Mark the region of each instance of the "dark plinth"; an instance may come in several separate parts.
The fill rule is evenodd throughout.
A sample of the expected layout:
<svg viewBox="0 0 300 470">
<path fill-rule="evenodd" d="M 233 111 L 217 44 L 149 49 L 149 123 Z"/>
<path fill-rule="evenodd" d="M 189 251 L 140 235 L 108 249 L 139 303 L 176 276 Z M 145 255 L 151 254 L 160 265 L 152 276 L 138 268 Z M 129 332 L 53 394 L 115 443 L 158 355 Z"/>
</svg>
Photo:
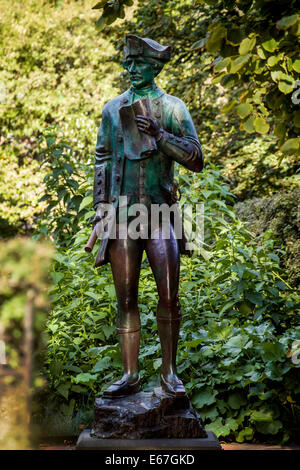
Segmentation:
<svg viewBox="0 0 300 470">
<path fill-rule="evenodd" d="M 196 450 L 222 450 L 221 446 L 215 434 L 211 431 L 207 431 L 207 437 L 203 438 L 197 438 L 167 439 L 163 438 L 155 439 L 103 439 L 90 436 L 90 430 L 86 429 L 81 433 L 77 442 L 76 450 L 108 450 L 113 451 L 122 450 L 126 450 L 130 451 L 135 450 Z"/>
<path fill-rule="evenodd" d="M 141 392 L 127 397 L 110 399 L 106 398 L 97 398 L 95 402 L 94 421 L 92 429 L 83 431 L 80 436 L 77 443 L 77 449 L 189 449 L 222 449 L 215 435 L 211 432 L 206 432 L 202 424 L 201 418 L 191 405 L 188 397 L 175 398 L 163 392 L 161 388 L 156 388 L 152 393 Z"/>
</svg>

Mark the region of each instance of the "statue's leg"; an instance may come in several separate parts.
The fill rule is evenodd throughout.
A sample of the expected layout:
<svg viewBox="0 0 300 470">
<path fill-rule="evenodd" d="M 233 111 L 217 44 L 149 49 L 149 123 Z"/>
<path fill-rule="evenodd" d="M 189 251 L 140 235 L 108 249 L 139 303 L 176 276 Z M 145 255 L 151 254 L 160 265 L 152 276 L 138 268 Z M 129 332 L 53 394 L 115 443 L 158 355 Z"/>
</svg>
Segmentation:
<svg viewBox="0 0 300 470">
<path fill-rule="evenodd" d="M 180 307 L 178 297 L 178 292 L 180 261 L 178 245 L 172 226 L 170 226 L 170 239 L 163 239 L 161 226 L 153 231 L 152 239 L 146 240 L 146 251 L 156 282 L 158 290 L 159 298 L 157 309 L 157 322 L 162 352 L 162 385 L 163 389 L 174 396 L 181 396 L 185 395 L 185 390 L 181 380 L 178 378 L 176 368 L 176 357 L 181 315 Z"/>
<path fill-rule="evenodd" d="M 121 239 L 111 240 L 109 248 L 109 257 L 116 291 L 118 307 L 116 324 L 121 350 L 124 368 L 124 373 L 121 379 L 113 384 L 104 391 L 103 396 L 108 397 L 118 397 L 131 394 L 140 391 L 140 381 L 138 371 L 138 357 L 140 338 L 140 318 L 138 308 L 138 284 L 143 248 L 141 240 L 133 240 L 128 238 L 123 240 Z"/>
</svg>

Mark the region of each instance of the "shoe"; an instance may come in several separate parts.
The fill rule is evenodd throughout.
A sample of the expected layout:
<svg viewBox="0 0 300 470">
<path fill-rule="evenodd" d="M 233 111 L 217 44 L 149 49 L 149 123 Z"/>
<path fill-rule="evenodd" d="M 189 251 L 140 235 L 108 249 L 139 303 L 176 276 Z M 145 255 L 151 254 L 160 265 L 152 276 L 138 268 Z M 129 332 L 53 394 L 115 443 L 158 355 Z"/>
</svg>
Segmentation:
<svg viewBox="0 0 300 470">
<path fill-rule="evenodd" d="M 176 380 L 168 381 L 161 374 L 161 382 L 162 390 L 168 394 L 174 397 L 184 397 L 186 396 L 186 392 L 183 384 L 181 380 L 176 376 Z"/>
<path fill-rule="evenodd" d="M 140 378 L 139 376 L 135 382 L 128 382 L 128 378 L 122 378 L 111 385 L 105 390 L 104 391 L 102 395 L 102 398 L 119 398 L 123 397 L 140 392 L 141 390 L 140 382 Z"/>
</svg>

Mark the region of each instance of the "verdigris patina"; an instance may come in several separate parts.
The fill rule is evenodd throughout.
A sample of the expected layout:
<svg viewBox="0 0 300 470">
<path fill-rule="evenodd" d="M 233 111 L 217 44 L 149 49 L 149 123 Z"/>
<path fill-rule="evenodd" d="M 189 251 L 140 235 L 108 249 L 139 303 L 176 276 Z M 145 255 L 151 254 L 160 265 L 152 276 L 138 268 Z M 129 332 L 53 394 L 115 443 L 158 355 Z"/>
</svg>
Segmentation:
<svg viewBox="0 0 300 470">
<path fill-rule="evenodd" d="M 170 206 L 176 202 L 176 184 L 174 180 L 174 161 L 192 171 L 199 172 L 203 169 L 203 157 L 201 147 L 190 115 L 185 105 L 180 99 L 165 93 L 153 81 L 171 57 L 171 47 L 162 45 L 151 39 L 128 35 L 124 52 L 124 67 L 129 73 L 132 86 L 129 90 L 107 103 L 103 108 L 101 125 L 98 134 L 95 160 L 94 207 L 98 212 L 94 220 L 95 227 L 104 215 L 104 203 L 112 205 L 117 214 L 114 219 L 117 229 L 115 238 L 110 237 L 110 229 L 103 235 L 95 266 L 110 262 L 116 291 L 118 307 L 116 325 L 120 343 L 124 367 L 124 376 L 105 390 L 103 396 L 108 398 L 121 397 L 141 391 L 138 363 L 140 336 L 140 319 L 138 307 L 138 283 L 143 251 L 145 250 L 156 281 L 159 299 L 157 307 L 156 318 L 162 353 L 161 385 L 163 390 L 174 397 L 185 397 L 185 389 L 176 372 L 176 355 L 181 314 L 178 296 L 180 253 L 187 254 L 184 235 L 178 237 L 171 222 L 167 238 L 164 235 L 161 222 L 153 226 L 150 219 L 151 236 L 140 227 L 142 235 L 137 238 L 129 236 L 125 237 L 120 236 L 119 224 L 120 196 L 127 196 L 126 212 L 130 220 L 130 208 L 135 204 L 142 204 L 147 210 L 157 203 Z"/>
</svg>

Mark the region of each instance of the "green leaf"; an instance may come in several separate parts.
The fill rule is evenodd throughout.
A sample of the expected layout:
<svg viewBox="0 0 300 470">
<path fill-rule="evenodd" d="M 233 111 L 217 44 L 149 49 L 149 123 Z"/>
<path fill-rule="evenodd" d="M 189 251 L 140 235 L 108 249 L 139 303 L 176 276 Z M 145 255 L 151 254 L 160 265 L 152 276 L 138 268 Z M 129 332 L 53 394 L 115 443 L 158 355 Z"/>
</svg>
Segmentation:
<svg viewBox="0 0 300 470">
<path fill-rule="evenodd" d="M 226 352 L 234 357 L 240 354 L 242 350 L 247 343 L 249 338 L 247 335 L 238 335 L 229 339 L 223 347 Z"/>
<path fill-rule="evenodd" d="M 270 56 L 267 61 L 267 62 L 270 67 L 274 67 L 279 62 L 280 58 L 280 56 Z"/>
<path fill-rule="evenodd" d="M 282 123 L 277 123 L 274 128 L 274 132 L 277 137 L 281 138 L 285 136 L 286 130 L 286 126 Z"/>
<path fill-rule="evenodd" d="M 298 73 L 300 73 L 300 59 L 296 59 L 293 63 L 292 67 L 294 71 L 295 70 Z"/>
<path fill-rule="evenodd" d="M 270 422 L 268 422 L 260 421 L 256 423 L 256 427 L 258 432 L 265 434 L 269 434 L 273 435 L 278 433 L 279 430 L 283 428 L 283 425 L 281 421 L 277 420 L 274 421 Z"/>
<path fill-rule="evenodd" d="M 277 41 L 273 38 L 269 38 L 269 39 L 263 42 L 262 44 L 263 48 L 269 52 L 274 52 L 276 50 L 278 45 Z"/>
<path fill-rule="evenodd" d="M 91 8 L 93 9 L 102 9 L 108 2 L 108 0 L 102 0 L 96 4 Z"/>
<path fill-rule="evenodd" d="M 217 436 L 217 437 L 224 436 L 224 437 L 230 434 L 232 432 L 230 431 L 235 431 L 239 426 L 235 419 L 234 419 L 230 417 L 225 420 L 225 423 L 221 417 L 218 418 L 218 419 L 211 423 L 207 425 L 206 424 L 206 429 L 213 431 Z"/>
<path fill-rule="evenodd" d="M 294 81 L 293 77 L 286 74 L 282 73 L 279 80 L 278 86 L 279 90 L 283 92 L 285 94 L 291 93 L 293 91 L 294 87 Z"/>
<path fill-rule="evenodd" d="M 222 78 L 221 83 L 221 85 L 226 88 L 228 88 L 234 85 L 238 80 L 238 76 L 235 74 L 227 74 Z"/>
<path fill-rule="evenodd" d="M 294 117 L 293 121 L 295 126 L 299 128 L 300 126 L 300 110 L 294 112 Z"/>
<path fill-rule="evenodd" d="M 244 37 L 244 35 L 243 31 L 239 28 L 233 28 L 227 30 L 227 43 L 228 43 L 234 46 L 239 45 L 242 41 Z"/>
<path fill-rule="evenodd" d="M 215 403 L 216 399 L 215 398 L 217 394 L 217 392 L 216 391 L 209 388 L 205 388 L 205 389 L 199 391 L 194 394 L 193 393 L 192 400 L 191 400 L 194 406 L 200 409 L 204 406 L 210 405 L 214 403 Z"/>
<path fill-rule="evenodd" d="M 295 14 L 294 15 L 288 16 L 286 16 L 277 21 L 276 25 L 278 29 L 282 29 L 285 30 L 289 28 L 295 24 L 298 20 L 299 19 L 299 15 Z"/>
<path fill-rule="evenodd" d="M 261 134 L 266 134 L 269 130 L 269 125 L 264 118 L 260 117 L 256 117 L 254 120 L 254 127 L 257 132 Z"/>
<path fill-rule="evenodd" d="M 116 294 L 114 285 L 107 285 L 109 286 L 105 286 L 105 289 L 107 293 L 108 293 L 110 298 L 115 298 Z"/>
<path fill-rule="evenodd" d="M 254 116 L 252 115 L 251 114 L 245 122 L 244 121 L 242 126 L 246 132 L 251 133 L 255 132 L 254 123 Z"/>
<path fill-rule="evenodd" d="M 247 403 L 247 400 L 239 393 L 233 393 L 229 395 L 228 399 L 228 403 L 231 408 L 235 410 L 239 409 L 239 408 Z"/>
<path fill-rule="evenodd" d="M 80 205 L 79 207 L 79 211 L 80 211 L 86 207 L 92 205 L 93 200 L 93 196 L 88 196 L 86 197 L 82 200 Z"/>
<path fill-rule="evenodd" d="M 245 55 L 253 49 L 256 43 L 256 39 L 255 37 L 253 38 L 245 38 L 241 43 L 239 47 L 239 54 L 241 55 Z"/>
<path fill-rule="evenodd" d="M 100 372 L 107 369 L 111 367 L 111 358 L 109 357 L 104 357 L 97 361 L 97 362 L 93 368 L 93 372 Z"/>
<path fill-rule="evenodd" d="M 293 153 L 299 149 L 300 139 L 298 138 L 291 138 L 293 139 L 288 139 L 280 148 L 281 151 L 285 153 Z"/>
<path fill-rule="evenodd" d="M 235 73 L 239 71 L 249 60 L 250 56 L 250 54 L 246 54 L 237 58 L 233 61 L 231 63 L 230 73 Z"/>
<path fill-rule="evenodd" d="M 75 383 L 85 383 L 94 382 L 97 378 L 97 374 L 83 373 L 81 373 L 77 375 L 74 380 L 75 380 Z"/>
<path fill-rule="evenodd" d="M 101 31 L 102 31 L 106 25 L 107 23 L 107 19 L 103 16 L 101 16 L 96 22 L 96 26 L 100 32 Z"/>
<path fill-rule="evenodd" d="M 267 422 L 272 422 L 273 420 L 273 411 L 269 409 L 262 409 L 260 410 L 256 410 L 251 413 L 250 420 L 256 422 L 262 421 Z"/>
<path fill-rule="evenodd" d="M 98 295 L 95 293 L 91 291 L 87 291 L 86 293 L 85 291 L 85 295 L 86 295 L 92 298 L 98 302 L 99 300 L 99 295 Z"/>
<path fill-rule="evenodd" d="M 214 420 L 218 417 L 219 413 L 217 406 L 213 405 L 213 406 L 201 408 L 201 417 L 203 420 L 207 420 L 208 419 L 212 421 L 216 421 Z"/>
<path fill-rule="evenodd" d="M 236 264 L 231 266 L 231 270 L 237 273 L 240 279 L 244 278 L 243 277 L 243 275 L 246 269 L 246 266 L 243 264 L 238 263 Z"/>
<path fill-rule="evenodd" d="M 263 352 L 264 358 L 270 361 L 272 361 L 285 358 L 285 346 L 282 344 L 278 342 L 275 343 L 266 341 L 268 342 L 264 342 L 261 346 Z"/>
<path fill-rule="evenodd" d="M 191 46 L 191 50 L 197 50 L 203 47 L 206 43 L 208 39 L 209 38 L 202 38 L 202 39 L 197 41 Z"/>
<path fill-rule="evenodd" d="M 221 112 L 226 114 L 227 113 L 228 113 L 234 108 L 236 104 L 236 100 L 235 99 L 230 101 L 227 104 L 222 107 Z"/>
<path fill-rule="evenodd" d="M 241 103 L 236 107 L 236 111 L 239 117 L 243 119 L 244 118 L 246 117 L 252 112 L 253 108 L 251 104 L 247 103 Z"/>
<path fill-rule="evenodd" d="M 230 58 L 227 57 L 222 60 L 221 60 L 215 64 L 214 69 L 215 72 L 219 72 L 223 70 L 225 68 L 230 64 Z"/>
<path fill-rule="evenodd" d="M 199 344 L 205 340 L 205 338 L 198 338 L 184 343 L 180 346 L 181 348 L 184 347 L 194 348 L 198 346 Z"/>
<path fill-rule="evenodd" d="M 221 309 L 219 313 L 219 315 L 221 315 L 226 311 L 230 309 L 231 309 L 232 306 L 235 305 L 235 301 L 231 301 L 226 303 L 225 304 Z"/>
<path fill-rule="evenodd" d="M 252 439 L 254 435 L 254 431 L 253 429 L 249 427 L 246 427 L 240 431 L 236 438 L 236 441 L 240 443 L 243 442 L 244 442 L 245 438 L 247 440 L 252 440 Z"/>
<path fill-rule="evenodd" d="M 246 292 L 245 295 L 246 299 L 248 300 L 255 305 L 262 305 L 263 299 L 262 294 L 255 292 Z"/>
<path fill-rule="evenodd" d="M 250 303 L 248 303 L 244 301 L 240 303 L 238 309 L 239 307 L 239 310 L 242 314 L 247 316 L 248 315 L 251 313 L 252 313 L 252 309 L 249 304 Z"/>
<path fill-rule="evenodd" d="M 64 273 L 58 272 L 52 272 L 51 275 L 52 278 L 57 285 L 64 277 Z"/>
<path fill-rule="evenodd" d="M 276 70 L 271 72 L 271 77 L 274 82 L 279 82 L 280 79 L 283 74 L 283 72 L 279 70 Z"/>
<path fill-rule="evenodd" d="M 267 256 L 274 261 L 279 264 L 280 263 L 280 259 L 276 254 L 272 253 L 268 253 Z"/>
<path fill-rule="evenodd" d="M 266 60 L 267 56 L 266 56 L 265 52 L 261 46 L 257 46 L 257 53 L 260 58 L 264 60 Z"/>
<path fill-rule="evenodd" d="M 64 383 L 66 384 L 59 385 L 57 388 L 57 390 L 61 396 L 62 395 L 65 399 L 68 399 L 69 391 L 71 384 L 69 383 Z"/>
<path fill-rule="evenodd" d="M 208 52 L 217 52 L 220 48 L 222 43 L 222 39 L 226 36 L 226 28 L 222 26 L 219 26 L 213 30 L 210 35 L 205 45 Z"/>
</svg>

